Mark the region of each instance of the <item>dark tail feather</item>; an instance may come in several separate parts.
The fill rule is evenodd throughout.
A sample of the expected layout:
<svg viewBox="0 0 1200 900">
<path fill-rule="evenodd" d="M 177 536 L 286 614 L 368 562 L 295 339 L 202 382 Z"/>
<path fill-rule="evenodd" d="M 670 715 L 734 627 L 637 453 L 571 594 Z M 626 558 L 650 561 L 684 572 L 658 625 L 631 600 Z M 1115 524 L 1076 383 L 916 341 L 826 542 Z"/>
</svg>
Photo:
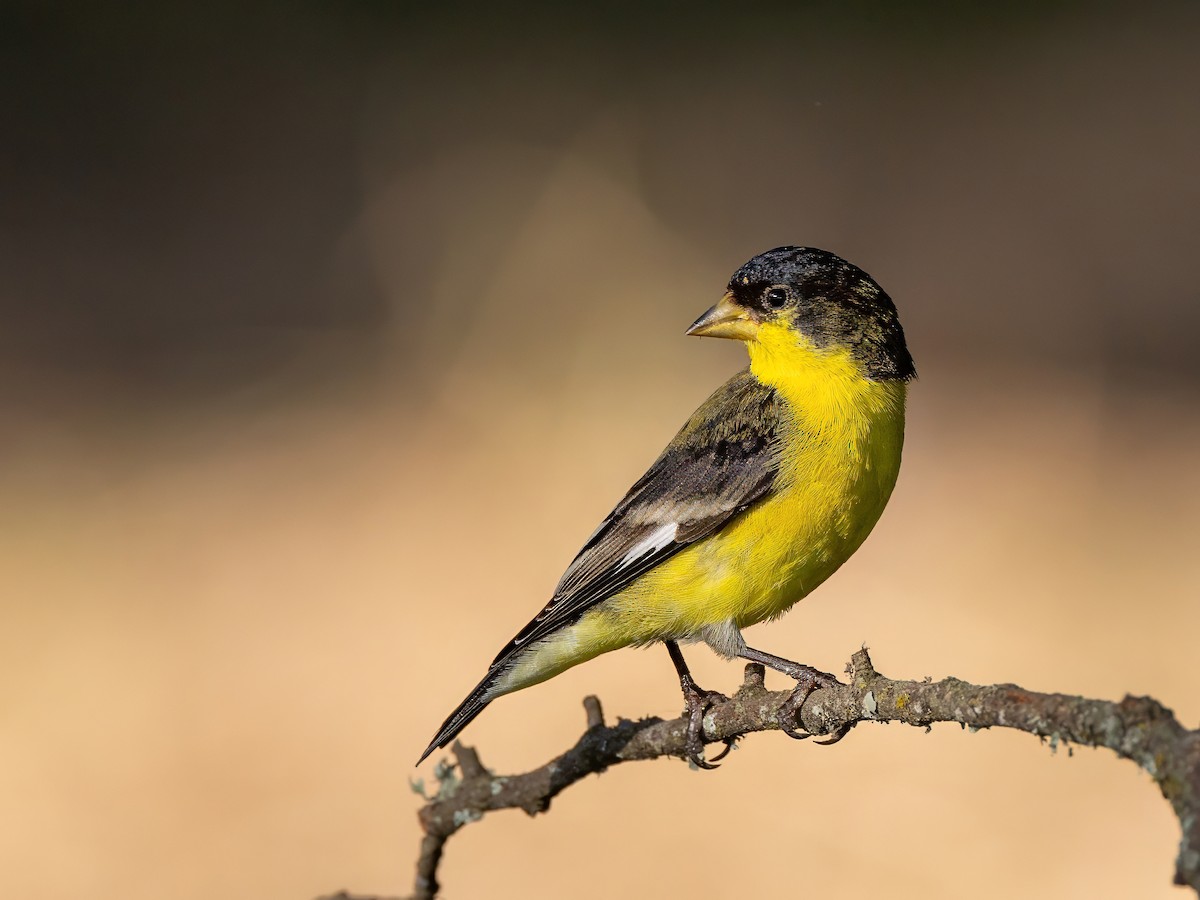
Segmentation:
<svg viewBox="0 0 1200 900">
<path fill-rule="evenodd" d="M 435 749 L 446 747 L 491 701 L 483 697 L 495 682 L 498 675 L 494 672 L 489 672 L 488 676 L 476 686 L 464 701 L 451 713 L 421 756 L 416 765 L 420 765 Z"/>
</svg>

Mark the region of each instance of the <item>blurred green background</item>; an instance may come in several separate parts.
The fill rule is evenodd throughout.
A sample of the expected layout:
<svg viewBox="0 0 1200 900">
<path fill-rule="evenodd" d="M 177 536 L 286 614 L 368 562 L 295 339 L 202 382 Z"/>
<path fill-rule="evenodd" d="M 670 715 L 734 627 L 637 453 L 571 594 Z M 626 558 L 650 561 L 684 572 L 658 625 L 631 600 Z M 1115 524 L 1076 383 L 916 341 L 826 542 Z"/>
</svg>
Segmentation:
<svg viewBox="0 0 1200 900">
<path fill-rule="evenodd" d="M 785 619 L 753 633 L 758 645 L 836 672 L 863 641 L 892 677 L 954 676 L 1105 697 L 1151 693 L 1196 725 L 1200 504 L 1200 301 L 1195 264 L 1200 222 L 1200 8 L 1194 3 L 481 5 L 371 2 L 142 7 L 9 3 L 0 6 L 0 454 L 0 807 L 0 851 L 10 892 L 39 897 L 307 897 L 336 889 L 406 893 L 417 842 L 411 762 L 501 645 L 541 606 L 576 548 L 700 400 L 744 362 L 741 347 L 682 337 L 744 259 L 781 243 L 826 247 L 867 269 L 897 301 L 917 364 L 905 465 L 889 512 L 854 561 Z M 785 896 L 802 887 L 852 897 L 1169 897 L 1177 826 L 1152 784 L 1131 765 L 1087 750 L 1055 755 L 1023 735 L 863 728 L 833 751 L 758 735 L 714 775 L 668 761 L 618 768 L 563 795 L 548 818 L 496 815 L 453 839 L 443 870 L 447 896 Z M 465 735 L 502 772 L 539 765 L 579 734 L 584 693 L 599 693 L 611 715 L 676 714 L 680 699 L 665 652 L 615 653 L 494 705 Z M 703 686 L 732 690 L 740 671 L 697 648 L 689 656 Z"/>
</svg>

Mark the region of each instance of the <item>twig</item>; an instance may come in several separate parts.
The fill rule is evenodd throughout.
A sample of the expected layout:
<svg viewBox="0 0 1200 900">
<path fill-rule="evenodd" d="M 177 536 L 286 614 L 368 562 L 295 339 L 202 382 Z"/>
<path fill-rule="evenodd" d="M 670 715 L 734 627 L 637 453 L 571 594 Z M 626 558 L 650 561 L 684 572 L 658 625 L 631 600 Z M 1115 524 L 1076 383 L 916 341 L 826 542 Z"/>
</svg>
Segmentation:
<svg viewBox="0 0 1200 900">
<path fill-rule="evenodd" d="M 877 673 L 865 648 L 853 654 L 848 670 L 849 684 L 813 692 L 800 712 L 801 726 L 813 734 L 833 734 L 862 722 L 896 722 L 926 728 L 936 722 L 955 722 L 972 729 L 1007 727 L 1027 732 L 1052 742 L 1104 747 L 1139 765 L 1155 780 L 1180 821 L 1182 836 L 1174 883 L 1193 888 L 1200 896 L 1200 730 L 1186 730 L 1171 712 L 1154 699 L 1128 696 L 1118 703 L 1059 694 L 1040 694 L 1012 685 L 977 686 L 951 677 L 937 682 L 894 681 Z M 497 776 L 485 769 L 474 750 L 454 744 L 458 775 L 446 764 L 438 771 L 442 790 L 418 812 L 424 833 L 414 896 L 426 900 L 437 895 L 437 868 L 445 841 L 463 826 L 497 809 L 519 808 L 531 815 L 546 811 L 557 794 L 578 780 L 623 762 L 667 756 L 685 757 L 686 718 L 664 721 L 657 717 L 605 726 L 598 699 L 585 698 L 588 728 L 574 746 L 542 767 L 521 775 Z M 704 719 L 706 743 L 723 742 L 753 732 L 778 729 L 777 712 L 790 693 L 766 691 L 761 666 L 748 665 L 743 685 L 732 698 L 714 706 Z"/>
</svg>

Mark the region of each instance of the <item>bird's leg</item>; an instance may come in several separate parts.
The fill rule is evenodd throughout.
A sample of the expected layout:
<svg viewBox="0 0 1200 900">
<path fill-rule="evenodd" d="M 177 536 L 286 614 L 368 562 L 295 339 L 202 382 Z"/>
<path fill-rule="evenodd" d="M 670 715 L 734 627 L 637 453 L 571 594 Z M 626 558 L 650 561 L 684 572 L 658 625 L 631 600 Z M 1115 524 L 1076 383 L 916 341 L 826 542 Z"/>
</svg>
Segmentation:
<svg viewBox="0 0 1200 900">
<path fill-rule="evenodd" d="M 715 763 L 727 754 L 732 745 L 732 741 L 727 741 L 726 749 L 711 762 L 704 760 L 703 715 L 715 702 L 726 701 L 726 697 L 718 692 L 705 690 L 696 685 L 676 641 L 666 640 L 665 644 L 678 674 L 681 688 L 685 698 L 688 721 L 686 744 L 686 751 L 689 761 L 700 769 L 714 769 L 718 767 Z"/>
<path fill-rule="evenodd" d="M 778 713 L 778 723 L 781 730 L 791 738 L 804 739 L 811 735 L 797 729 L 798 713 L 809 696 L 817 689 L 842 685 L 836 677 L 807 665 L 794 662 L 754 648 L 746 647 L 739 652 L 741 657 L 776 670 L 797 680 L 797 686 L 781 706 Z M 837 744 L 848 732 L 850 726 L 844 726 L 833 733 L 829 739 L 816 742 L 823 745 Z"/>
</svg>

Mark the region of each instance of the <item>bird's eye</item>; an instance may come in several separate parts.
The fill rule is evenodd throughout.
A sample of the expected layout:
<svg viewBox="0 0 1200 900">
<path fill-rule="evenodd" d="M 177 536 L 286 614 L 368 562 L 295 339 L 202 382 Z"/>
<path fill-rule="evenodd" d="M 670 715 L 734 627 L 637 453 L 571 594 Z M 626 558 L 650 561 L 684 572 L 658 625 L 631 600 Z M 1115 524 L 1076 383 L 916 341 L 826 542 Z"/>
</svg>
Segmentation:
<svg viewBox="0 0 1200 900">
<path fill-rule="evenodd" d="M 779 288 L 773 288 L 766 292 L 764 298 L 765 302 L 768 307 L 776 310 L 782 309 L 788 302 L 788 295 L 785 289 Z"/>
</svg>

